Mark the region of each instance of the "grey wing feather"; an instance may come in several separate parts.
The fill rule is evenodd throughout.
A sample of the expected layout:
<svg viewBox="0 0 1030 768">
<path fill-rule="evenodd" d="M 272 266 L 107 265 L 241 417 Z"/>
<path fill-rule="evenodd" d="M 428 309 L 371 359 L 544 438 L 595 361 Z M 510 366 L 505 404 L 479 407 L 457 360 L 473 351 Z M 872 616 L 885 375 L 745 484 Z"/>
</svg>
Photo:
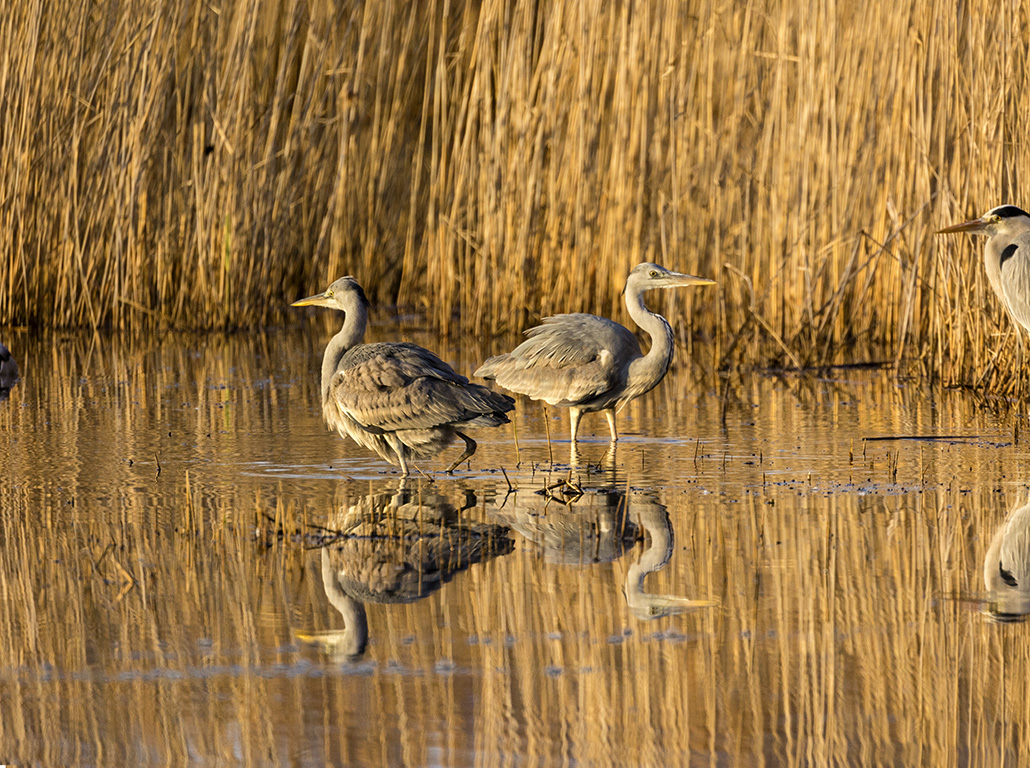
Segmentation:
<svg viewBox="0 0 1030 768">
<path fill-rule="evenodd" d="M 431 352 L 416 345 L 383 343 L 357 346 L 345 355 L 330 385 L 330 393 L 342 411 L 371 431 L 376 432 L 431 428 L 449 424 L 457 425 L 478 421 L 499 424 L 508 420 L 502 414 L 514 408 L 511 398 L 470 382 Z"/>
<path fill-rule="evenodd" d="M 608 319 L 588 314 L 565 314 L 543 319 L 543 324 L 528 330 L 526 340 L 510 353 L 489 358 L 474 374 L 495 381 L 502 387 L 554 405 L 566 406 L 589 401 L 624 384 L 626 369 L 630 361 L 642 355 L 636 338 L 628 329 Z"/>
<path fill-rule="evenodd" d="M 1030 329 L 1030 236 L 1024 233 L 1014 241 L 1014 252 L 1000 264 L 1001 280 L 1000 290 L 1014 320 L 1025 328 Z"/>
</svg>

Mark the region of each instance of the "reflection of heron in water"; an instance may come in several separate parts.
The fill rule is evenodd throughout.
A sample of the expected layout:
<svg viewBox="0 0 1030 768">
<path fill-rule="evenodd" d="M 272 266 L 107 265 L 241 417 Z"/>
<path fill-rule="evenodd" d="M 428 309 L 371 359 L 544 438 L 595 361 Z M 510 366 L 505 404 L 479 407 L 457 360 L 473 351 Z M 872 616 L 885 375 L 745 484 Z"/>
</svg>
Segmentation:
<svg viewBox="0 0 1030 768">
<path fill-rule="evenodd" d="M 441 493 L 425 489 L 408 489 L 403 482 L 397 490 L 366 495 L 344 510 L 342 515 L 319 533 L 322 578 L 327 597 L 344 618 L 345 630 L 300 635 L 301 639 L 317 642 L 335 659 L 351 658 L 363 652 L 368 634 L 365 606 L 369 603 L 409 603 L 424 598 L 439 589 L 456 575 L 474 565 L 511 552 L 514 546 L 507 527 L 490 523 L 477 523 L 462 519 L 464 511 L 477 507 L 476 496 L 469 491 L 460 509 Z"/>
<path fill-rule="evenodd" d="M 625 594 L 629 610 L 637 619 L 651 619 L 717 604 L 708 600 L 695 600 L 669 595 L 651 595 L 644 591 L 644 581 L 647 575 L 663 568 L 672 556 L 674 535 L 666 508 L 647 494 L 604 488 L 585 489 L 566 483 L 546 487 L 536 492 L 518 490 L 490 513 L 527 539 L 546 561 L 562 564 L 585 564 L 615 561 L 641 540 L 650 542 L 627 571 Z"/>
<path fill-rule="evenodd" d="M 1012 509 L 993 537 L 985 557 L 984 568 L 985 585 L 990 594 L 990 601 L 987 609 L 991 616 L 1000 621 L 1021 621 L 1030 613 L 1030 502 L 1023 502 Z"/>
<path fill-rule="evenodd" d="M 388 462 L 399 465 L 405 476 L 409 474 L 408 459 L 429 458 L 441 452 L 458 436 L 467 448 L 446 471 L 450 472 L 476 452 L 476 443 L 462 431 L 467 428 L 497 426 L 510 421 L 505 414 L 514 409 L 514 399 L 470 382 L 430 351 L 411 343 L 393 342 L 363 344 L 369 304 L 362 287 L 350 275 L 334 281 L 325 292 L 294 302 L 293 306 L 322 306 L 345 312 L 343 328 L 329 341 L 323 356 L 320 388 L 324 417 L 329 428 L 369 449 Z"/>
<path fill-rule="evenodd" d="M 645 495 L 631 493 L 630 510 L 633 517 L 650 538 L 650 545 L 639 556 L 636 562 L 628 569 L 626 585 L 626 599 L 631 612 L 637 619 L 653 619 L 698 608 L 717 605 L 716 601 L 706 600 L 694 600 L 672 595 L 655 595 L 644 592 L 643 585 L 646 576 L 663 568 L 672 556 L 674 545 L 674 534 L 666 507 Z"/>
<path fill-rule="evenodd" d="M 624 291 L 626 306 L 633 321 L 652 338 L 650 351 L 644 355 L 634 334 L 623 326 L 608 319 L 589 314 L 566 314 L 545 318 L 543 324 L 526 331 L 529 338 L 510 353 L 489 358 L 473 375 L 495 380 L 501 387 L 556 406 L 570 408 L 571 440 L 575 445 L 581 414 L 600 411 L 607 417 L 612 442 L 618 440 L 615 415 L 629 401 L 652 390 L 667 373 L 673 356 L 673 333 L 668 321 L 644 306 L 643 294 L 651 289 L 714 284 L 712 280 L 670 271 L 656 264 L 644 263 L 635 267 L 628 276 Z"/>
<path fill-rule="evenodd" d="M 322 583 L 329 603 L 341 614 L 344 624 L 343 631 L 329 631 L 316 634 L 300 634 L 301 639 L 319 644 L 333 661 L 341 661 L 357 658 L 363 654 L 367 644 L 368 634 L 367 614 L 364 604 L 352 596 L 339 584 L 328 547 L 322 547 L 320 553 Z"/>
<path fill-rule="evenodd" d="M 17 364 L 15 360 L 8 349 L 4 344 L 0 343 L 0 400 L 4 400 L 8 398 L 10 392 L 19 379 L 19 372 Z"/>
</svg>

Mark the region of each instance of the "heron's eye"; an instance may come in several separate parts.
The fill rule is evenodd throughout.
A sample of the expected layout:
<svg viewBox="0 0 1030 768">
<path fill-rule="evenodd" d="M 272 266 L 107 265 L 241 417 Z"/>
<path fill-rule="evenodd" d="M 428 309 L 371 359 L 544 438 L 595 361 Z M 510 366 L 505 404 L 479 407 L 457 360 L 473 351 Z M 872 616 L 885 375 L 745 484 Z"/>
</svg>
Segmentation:
<svg viewBox="0 0 1030 768">
<path fill-rule="evenodd" d="M 659 275 L 658 271 L 652 269 L 649 273 L 650 278 L 651 277 L 656 277 Z"/>
<path fill-rule="evenodd" d="M 333 298 L 334 294 L 334 292 L 330 290 L 325 293 L 325 298 L 329 299 Z"/>
</svg>

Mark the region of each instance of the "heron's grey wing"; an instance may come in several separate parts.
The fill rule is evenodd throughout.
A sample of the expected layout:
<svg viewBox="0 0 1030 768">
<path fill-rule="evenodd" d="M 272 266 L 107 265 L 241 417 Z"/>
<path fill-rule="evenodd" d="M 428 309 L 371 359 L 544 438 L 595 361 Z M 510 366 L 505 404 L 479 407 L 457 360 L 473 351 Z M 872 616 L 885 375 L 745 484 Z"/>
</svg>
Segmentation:
<svg viewBox="0 0 1030 768">
<path fill-rule="evenodd" d="M 468 381 L 430 351 L 412 344 L 383 344 L 363 345 L 345 356 L 330 385 L 330 395 L 342 411 L 370 431 L 385 432 L 409 429 L 424 429 L 465 422 L 484 414 L 503 413 L 513 409 L 511 399 Z"/>
<path fill-rule="evenodd" d="M 1030 331 L 1030 233 L 1021 233 L 1000 253 L 1000 295 L 1015 321 Z"/>
<path fill-rule="evenodd" d="M 589 401 L 622 385 L 629 362 L 641 355 L 639 344 L 633 334 L 621 325 L 605 318 L 587 314 L 564 314 L 544 319 L 543 324 L 529 330 L 527 339 L 510 353 L 489 358 L 477 371 L 475 375 L 494 380 L 502 387 L 554 405 L 567 406 Z"/>
</svg>

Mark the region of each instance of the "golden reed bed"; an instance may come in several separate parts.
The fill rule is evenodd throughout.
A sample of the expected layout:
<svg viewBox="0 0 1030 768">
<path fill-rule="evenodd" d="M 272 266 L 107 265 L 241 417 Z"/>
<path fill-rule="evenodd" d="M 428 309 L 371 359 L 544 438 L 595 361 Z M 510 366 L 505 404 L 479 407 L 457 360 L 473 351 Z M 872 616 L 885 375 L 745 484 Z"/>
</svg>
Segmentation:
<svg viewBox="0 0 1030 768">
<path fill-rule="evenodd" d="M 0 20 L 0 147 L 0 323 L 71 326 L 236 328 L 283 321 L 287 302 L 346 272 L 359 276 L 375 304 L 416 307 L 439 329 L 513 335 L 546 313 L 583 309 L 626 319 L 618 298 L 627 269 L 645 258 L 720 280 L 719 289 L 666 308 L 682 338 L 690 328 L 710 365 L 810 365 L 861 360 L 922 362 L 945 383 L 1011 386 L 1019 352 L 969 241 L 934 239 L 933 229 L 1002 202 L 1028 203 L 1020 178 L 1030 108 L 1021 96 L 1030 33 L 1006 4 L 921 2 L 912 7 L 861 3 L 499 3 L 192 3 L 181 0 L 71 5 L 54 14 L 37 0 L 19 0 Z"/>
</svg>

